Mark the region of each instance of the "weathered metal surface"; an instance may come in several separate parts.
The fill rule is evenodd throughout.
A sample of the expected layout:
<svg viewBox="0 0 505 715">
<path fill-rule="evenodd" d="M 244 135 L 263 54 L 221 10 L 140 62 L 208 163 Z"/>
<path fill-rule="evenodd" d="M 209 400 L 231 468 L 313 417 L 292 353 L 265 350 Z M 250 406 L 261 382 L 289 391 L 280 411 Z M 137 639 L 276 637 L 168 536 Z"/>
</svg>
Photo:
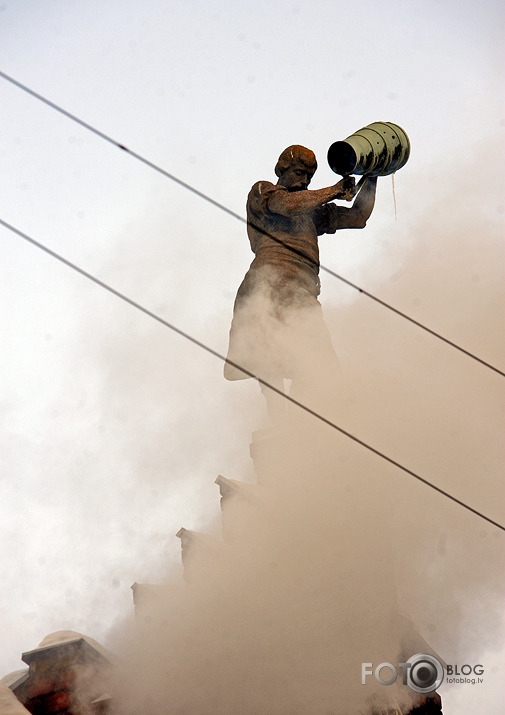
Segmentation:
<svg viewBox="0 0 505 715">
<path fill-rule="evenodd" d="M 328 150 L 328 163 L 334 172 L 343 176 L 354 174 L 370 176 L 385 176 L 395 172 L 404 166 L 410 155 L 410 141 L 405 131 L 396 124 L 389 122 L 375 122 L 359 130 L 344 140 L 333 143 Z"/>
</svg>

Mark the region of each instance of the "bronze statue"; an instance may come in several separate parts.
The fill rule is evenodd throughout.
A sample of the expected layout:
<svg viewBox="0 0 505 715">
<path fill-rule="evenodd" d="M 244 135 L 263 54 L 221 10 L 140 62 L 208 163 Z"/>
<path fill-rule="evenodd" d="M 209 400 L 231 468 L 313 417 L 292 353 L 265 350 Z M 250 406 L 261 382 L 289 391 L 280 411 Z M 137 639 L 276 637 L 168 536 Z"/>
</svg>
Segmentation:
<svg viewBox="0 0 505 715">
<path fill-rule="evenodd" d="M 310 393 L 314 398 L 317 391 L 313 377 L 323 372 L 337 374 L 338 364 L 317 298 L 320 292 L 318 235 L 346 228 L 363 228 L 373 209 L 375 200 L 376 177 L 365 178 L 352 206 L 348 208 L 331 203 L 334 199 L 352 200 L 356 193 L 354 178 L 347 176 L 332 186 L 316 190 L 307 189 L 318 166 L 313 151 L 294 144 L 283 151 L 276 165 L 277 185 L 263 180 L 254 184 L 247 198 L 247 229 L 251 247 L 255 257 L 238 290 L 235 302 L 227 360 L 236 364 L 225 363 L 224 375 L 229 381 L 251 377 L 234 365 L 240 366 L 283 392 L 283 378 L 293 379 L 291 394 L 302 401 L 302 393 Z M 270 416 L 276 421 L 283 409 L 284 400 L 260 383 L 262 391 L 265 395 Z"/>
</svg>

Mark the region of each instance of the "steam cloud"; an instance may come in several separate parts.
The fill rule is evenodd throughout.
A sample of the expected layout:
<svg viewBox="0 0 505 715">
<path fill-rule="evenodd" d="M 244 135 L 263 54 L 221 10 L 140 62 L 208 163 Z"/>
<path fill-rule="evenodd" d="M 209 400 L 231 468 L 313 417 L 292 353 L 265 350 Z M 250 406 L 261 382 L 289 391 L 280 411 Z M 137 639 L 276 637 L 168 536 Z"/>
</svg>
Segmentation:
<svg viewBox="0 0 505 715">
<path fill-rule="evenodd" d="M 405 711 L 412 705 L 412 693 L 398 683 L 386 689 L 373 679 L 361 686 L 361 662 L 397 662 L 431 646 L 447 662 L 479 660 L 480 654 L 500 641 L 499 597 L 502 590 L 503 537 L 496 529 L 290 404 L 283 422 L 272 428 L 265 423 L 252 439 L 259 484 L 247 473 L 226 476 L 247 481 L 246 494 L 224 502 L 224 543 L 216 523 L 213 538 L 197 539 L 185 554 L 187 585 L 168 576 L 164 587 L 138 605 L 137 623 L 119 625 L 110 639 L 124 661 L 115 693 L 122 713 L 367 713 L 387 703 Z M 332 421 L 497 520 L 496 474 L 499 468 L 500 416 L 495 400 L 500 378 L 409 325 L 398 325 L 398 318 L 361 299 L 326 306 L 324 289 L 325 317 L 339 354 L 341 399 L 337 405 L 317 405 Z M 481 218 L 477 209 L 442 230 L 426 219 L 409 237 L 397 275 L 388 275 L 388 256 L 378 260 L 365 280 L 398 305 L 407 295 L 406 313 L 421 304 L 430 319 L 433 306 L 445 305 L 440 324 L 459 324 L 470 340 L 488 331 L 479 322 L 482 311 L 464 291 L 479 278 L 481 299 L 489 306 L 489 322 L 497 321 L 502 310 L 497 267 L 501 249 L 495 237 L 499 221 L 492 217 L 486 224 L 486 256 L 475 249 Z M 441 251 L 426 243 L 443 232 L 443 250 L 456 257 L 460 270 L 444 273 L 444 287 L 440 288 Z M 499 346 L 476 341 L 475 351 L 499 363 Z M 256 410 L 260 398 L 243 394 L 233 407 Z M 459 206 L 459 193 L 448 192 L 449 205 Z M 420 275 L 419 291 L 410 277 Z M 322 380 L 334 380 L 334 375 L 320 374 Z"/>
</svg>

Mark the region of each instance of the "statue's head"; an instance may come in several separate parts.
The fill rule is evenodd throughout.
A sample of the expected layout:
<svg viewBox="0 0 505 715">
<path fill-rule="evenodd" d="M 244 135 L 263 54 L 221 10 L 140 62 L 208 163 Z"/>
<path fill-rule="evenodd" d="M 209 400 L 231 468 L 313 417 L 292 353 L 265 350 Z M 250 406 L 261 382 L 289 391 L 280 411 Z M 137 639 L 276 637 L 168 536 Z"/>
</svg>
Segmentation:
<svg viewBox="0 0 505 715">
<path fill-rule="evenodd" d="M 284 150 L 281 154 L 275 167 L 275 172 L 279 179 L 278 183 L 293 191 L 307 188 L 317 168 L 317 163 L 315 155 L 311 150 L 299 145 L 292 145 Z"/>
</svg>

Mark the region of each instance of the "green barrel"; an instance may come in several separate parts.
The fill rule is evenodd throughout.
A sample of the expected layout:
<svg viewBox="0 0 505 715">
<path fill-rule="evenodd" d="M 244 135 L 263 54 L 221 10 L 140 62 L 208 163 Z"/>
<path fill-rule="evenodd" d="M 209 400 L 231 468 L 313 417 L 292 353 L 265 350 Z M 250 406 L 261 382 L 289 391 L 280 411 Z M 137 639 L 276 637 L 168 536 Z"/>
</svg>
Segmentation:
<svg viewBox="0 0 505 715">
<path fill-rule="evenodd" d="M 351 174 L 374 176 L 383 176 L 391 174 L 404 166 L 410 156 L 410 144 L 408 136 L 402 128 L 392 122 L 375 122 L 359 130 L 344 140 L 333 143 L 328 150 L 328 162 L 330 167 L 334 172 L 343 176 Z"/>
</svg>

